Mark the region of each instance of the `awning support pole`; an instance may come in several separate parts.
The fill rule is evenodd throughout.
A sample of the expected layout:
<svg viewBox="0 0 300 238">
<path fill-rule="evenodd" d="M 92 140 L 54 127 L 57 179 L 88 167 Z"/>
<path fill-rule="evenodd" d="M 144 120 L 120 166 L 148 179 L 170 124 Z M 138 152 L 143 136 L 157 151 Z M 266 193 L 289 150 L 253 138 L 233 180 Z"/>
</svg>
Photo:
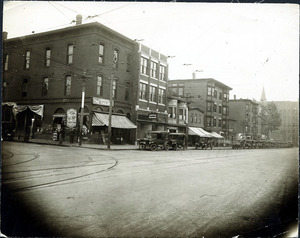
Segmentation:
<svg viewBox="0 0 300 238">
<path fill-rule="evenodd" d="M 112 104 L 113 94 L 112 96 L 113 84 L 114 76 L 112 73 L 111 77 L 110 88 L 110 98 L 109 113 L 108 128 L 108 139 L 107 148 L 110 149 L 111 139 L 111 128 L 112 112 Z"/>
</svg>

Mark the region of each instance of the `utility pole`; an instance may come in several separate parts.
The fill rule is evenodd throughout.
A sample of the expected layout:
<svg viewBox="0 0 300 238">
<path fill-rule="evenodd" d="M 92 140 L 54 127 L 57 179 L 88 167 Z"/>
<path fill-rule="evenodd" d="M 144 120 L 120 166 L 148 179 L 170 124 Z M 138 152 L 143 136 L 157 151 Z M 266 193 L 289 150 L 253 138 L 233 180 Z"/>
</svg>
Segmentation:
<svg viewBox="0 0 300 238">
<path fill-rule="evenodd" d="M 86 75 L 86 71 L 85 70 L 82 76 L 82 95 L 81 108 L 80 119 L 80 123 L 79 140 L 79 146 L 83 145 L 82 144 L 82 137 L 83 123 L 84 109 L 85 93 L 86 79 L 89 77 Z"/>
<path fill-rule="evenodd" d="M 111 141 L 111 128 L 112 112 L 113 96 L 113 91 L 114 74 L 111 75 L 110 90 L 110 97 L 109 112 L 108 129 L 108 139 L 107 148 L 110 149 Z"/>
</svg>

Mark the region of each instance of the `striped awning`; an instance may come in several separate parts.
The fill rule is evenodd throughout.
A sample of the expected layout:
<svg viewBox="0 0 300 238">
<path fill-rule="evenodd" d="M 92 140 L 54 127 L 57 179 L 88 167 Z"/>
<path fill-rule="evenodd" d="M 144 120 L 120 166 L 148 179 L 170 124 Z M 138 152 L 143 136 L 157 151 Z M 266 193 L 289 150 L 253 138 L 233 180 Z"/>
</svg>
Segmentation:
<svg viewBox="0 0 300 238">
<path fill-rule="evenodd" d="M 113 128 L 132 129 L 137 128 L 137 126 L 132 123 L 126 116 L 118 115 L 112 115 L 111 122 L 111 127 Z M 98 113 L 94 112 L 96 113 L 93 113 L 92 122 L 92 126 L 108 126 L 109 122 L 109 116 L 108 114 Z"/>
<path fill-rule="evenodd" d="M 214 136 L 213 137 L 220 139 L 224 139 L 225 138 L 216 132 L 212 132 L 210 133 Z"/>
<path fill-rule="evenodd" d="M 201 137 L 212 138 L 213 136 L 212 134 L 208 132 L 201 128 L 193 127 L 189 127 L 188 134 L 191 135 L 197 135 Z"/>
</svg>

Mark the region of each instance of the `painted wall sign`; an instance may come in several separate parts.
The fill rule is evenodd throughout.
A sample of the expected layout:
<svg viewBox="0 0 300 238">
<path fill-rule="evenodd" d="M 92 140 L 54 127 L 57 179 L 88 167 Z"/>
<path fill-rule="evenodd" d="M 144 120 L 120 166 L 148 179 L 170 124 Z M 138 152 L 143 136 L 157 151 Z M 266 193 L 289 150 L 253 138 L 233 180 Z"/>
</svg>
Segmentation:
<svg viewBox="0 0 300 238">
<path fill-rule="evenodd" d="M 77 117 L 77 111 L 78 110 L 71 108 L 67 110 L 67 126 L 68 128 L 72 128 L 76 127 Z"/>
<path fill-rule="evenodd" d="M 91 102 L 95 105 L 97 105 L 110 106 L 110 100 L 101 98 L 94 97 L 92 98 L 93 102 Z"/>
<path fill-rule="evenodd" d="M 157 119 L 157 114 L 155 113 L 151 113 L 148 115 L 149 119 Z"/>
</svg>

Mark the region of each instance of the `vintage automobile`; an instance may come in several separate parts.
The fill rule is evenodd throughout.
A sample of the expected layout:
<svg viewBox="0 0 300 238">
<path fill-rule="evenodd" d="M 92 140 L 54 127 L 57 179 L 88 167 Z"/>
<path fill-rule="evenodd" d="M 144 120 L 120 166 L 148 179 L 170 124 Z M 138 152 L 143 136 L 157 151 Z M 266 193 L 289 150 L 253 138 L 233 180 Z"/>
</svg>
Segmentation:
<svg viewBox="0 0 300 238">
<path fill-rule="evenodd" d="M 212 144 L 212 140 L 211 138 L 203 137 L 199 137 L 199 141 L 195 143 L 195 149 L 199 149 L 206 150 L 208 148 L 212 149 L 213 148 Z"/>
<path fill-rule="evenodd" d="M 186 149 L 186 134 L 182 133 L 169 133 L 169 147 L 174 150 L 178 150 L 176 149 L 181 148 L 184 150 Z"/>
<path fill-rule="evenodd" d="M 140 150 L 146 149 L 150 149 L 151 151 L 155 151 L 159 149 L 159 148 L 162 149 L 169 150 L 171 145 L 169 138 L 169 132 L 165 131 L 150 131 L 147 136 L 147 138 L 139 139 L 138 141 Z"/>
</svg>

